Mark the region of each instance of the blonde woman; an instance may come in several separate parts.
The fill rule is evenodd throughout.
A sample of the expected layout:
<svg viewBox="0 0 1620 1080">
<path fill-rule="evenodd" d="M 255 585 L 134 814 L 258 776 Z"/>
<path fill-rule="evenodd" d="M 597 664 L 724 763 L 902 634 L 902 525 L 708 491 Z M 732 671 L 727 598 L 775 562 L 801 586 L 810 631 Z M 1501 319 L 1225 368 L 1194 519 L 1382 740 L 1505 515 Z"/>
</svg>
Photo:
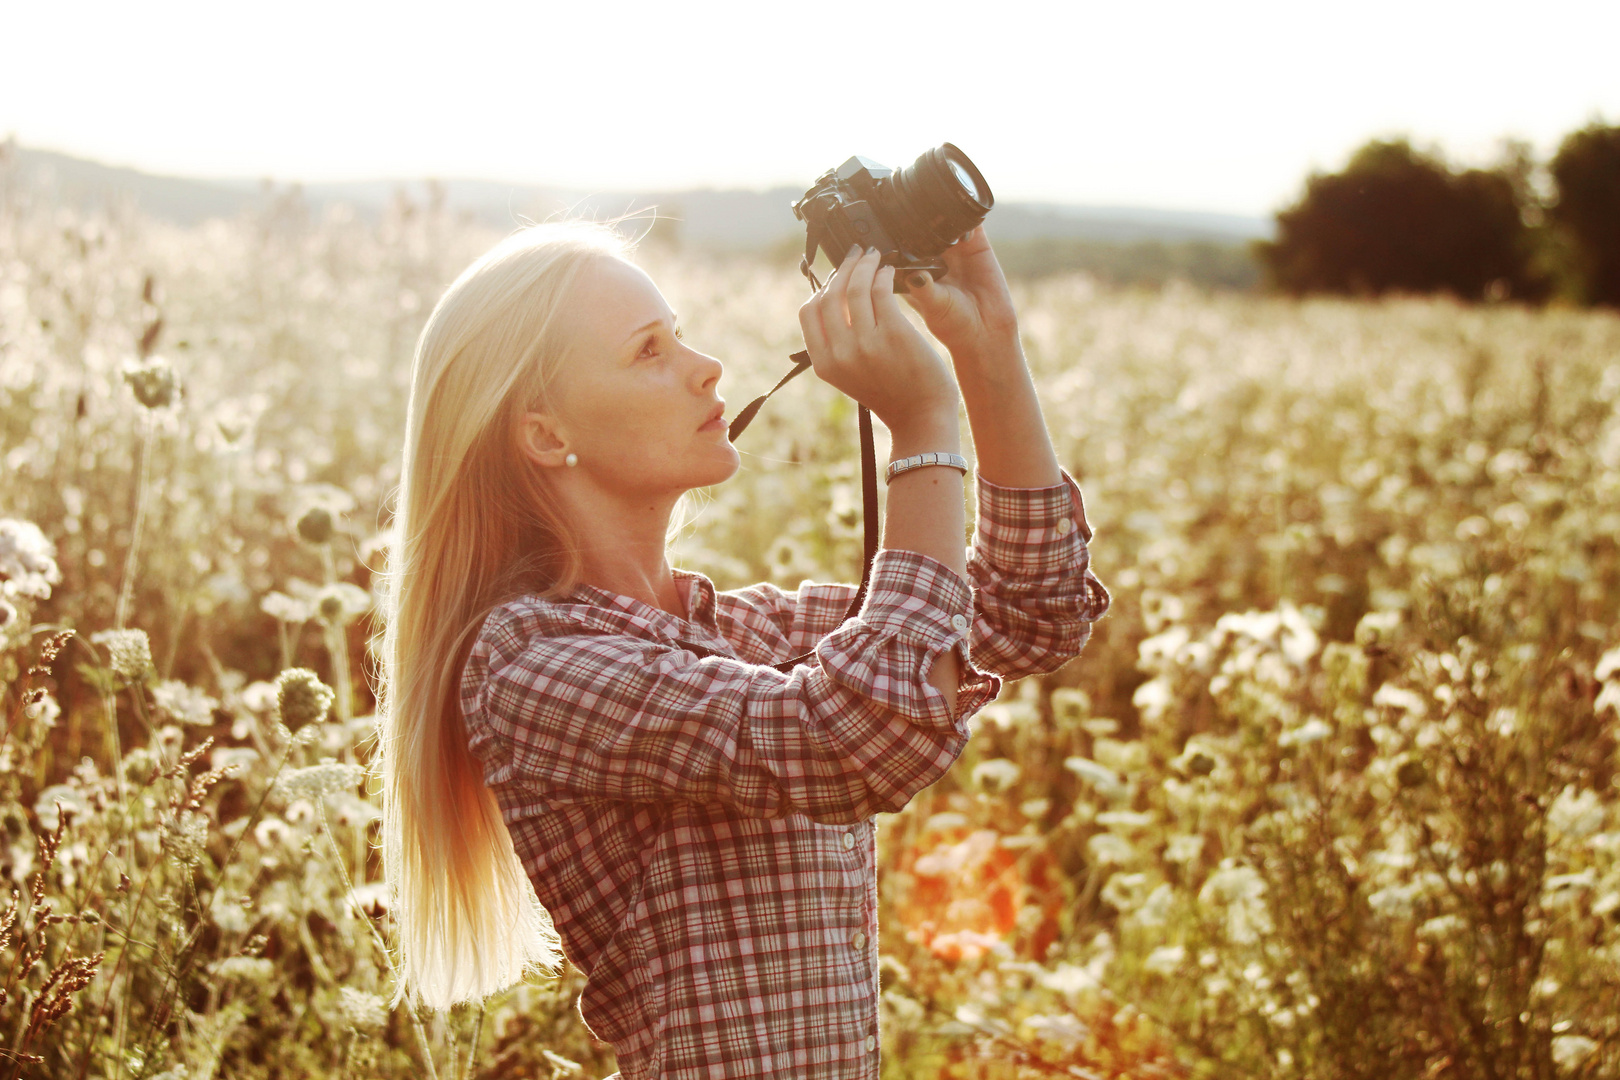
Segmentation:
<svg viewBox="0 0 1620 1080">
<path fill-rule="evenodd" d="M 967 717 L 997 694 L 1001 679 L 1051 671 L 1078 653 L 1109 598 L 1089 569 L 1088 530 L 1078 487 L 1058 465 L 1022 355 L 1009 290 L 981 229 L 947 251 L 948 276 L 915 284 L 910 300 L 951 356 L 948 364 L 905 318 L 875 253 L 854 251 L 799 313 L 815 373 L 868 406 L 891 431 L 893 458 L 960 453 L 959 406 L 964 401 L 977 452 L 977 530 L 964 552 L 964 468 L 919 464 L 892 477 L 869 593 L 858 616 L 843 621 L 855 587 L 807 583 L 794 593 L 764 583 L 727 593 L 665 558 L 670 515 L 685 491 L 725 482 L 739 466 L 724 423 L 720 362 L 685 342 L 660 292 L 608 228 L 575 223 L 530 227 L 494 247 L 447 289 L 423 331 L 416 354 L 382 648 L 385 869 L 396 895 L 401 992 L 440 1008 L 492 993 L 565 956 L 588 975 L 579 1009 L 592 1032 L 613 1045 L 624 1080 L 772 1077 L 838 1080 L 879 1075 L 874 814 L 896 811 L 948 769 L 968 740 Z M 771 666 L 812 649 L 814 657 L 784 673 Z"/>
</svg>

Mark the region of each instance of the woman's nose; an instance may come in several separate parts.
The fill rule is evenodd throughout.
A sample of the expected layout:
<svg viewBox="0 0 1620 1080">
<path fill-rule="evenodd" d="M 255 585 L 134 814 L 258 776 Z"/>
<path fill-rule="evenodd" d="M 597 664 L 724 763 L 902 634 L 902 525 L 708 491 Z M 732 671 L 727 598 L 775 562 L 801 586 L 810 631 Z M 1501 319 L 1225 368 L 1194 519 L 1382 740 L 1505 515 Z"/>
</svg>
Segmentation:
<svg viewBox="0 0 1620 1080">
<path fill-rule="evenodd" d="M 699 389 L 707 389 L 717 383 L 724 370 L 722 363 L 717 359 L 692 349 L 693 380 Z"/>
</svg>

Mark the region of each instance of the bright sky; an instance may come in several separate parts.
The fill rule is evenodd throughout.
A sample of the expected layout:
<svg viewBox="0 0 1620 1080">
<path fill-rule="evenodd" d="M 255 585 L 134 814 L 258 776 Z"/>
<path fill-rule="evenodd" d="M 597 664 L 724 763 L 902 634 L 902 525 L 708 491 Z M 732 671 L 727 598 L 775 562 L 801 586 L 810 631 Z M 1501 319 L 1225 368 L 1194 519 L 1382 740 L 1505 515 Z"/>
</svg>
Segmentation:
<svg viewBox="0 0 1620 1080">
<path fill-rule="evenodd" d="M 1498 137 L 1519 136 L 1549 155 L 1563 134 L 1595 118 L 1620 124 L 1620 3 L 1615 0 L 1443 0 L 1165 2 L 1153 0 L 932 2 L 731 0 L 388 3 L 315 0 L 112 3 L 0 0 L 0 137 L 157 172 L 312 180 L 465 176 L 603 190 L 802 185 L 854 152 L 899 166 L 940 141 L 955 141 L 980 165 L 998 197 L 1266 214 L 1296 197 L 1310 168 L 1335 169 L 1368 137 L 1404 133 L 1472 164 L 1490 161 Z"/>
</svg>

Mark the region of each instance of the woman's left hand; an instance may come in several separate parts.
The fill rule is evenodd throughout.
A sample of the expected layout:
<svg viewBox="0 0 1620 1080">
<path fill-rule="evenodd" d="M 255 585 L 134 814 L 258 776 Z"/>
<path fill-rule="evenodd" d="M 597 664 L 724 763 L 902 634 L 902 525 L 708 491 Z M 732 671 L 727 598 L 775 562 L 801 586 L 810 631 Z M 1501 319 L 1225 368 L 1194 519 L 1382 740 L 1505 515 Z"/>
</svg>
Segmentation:
<svg viewBox="0 0 1620 1080">
<path fill-rule="evenodd" d="M 946 346 L 958 366 L 970 361 L 976 363 L 1017 348 L 1017 320 L 1007 283 L 981 224 L 942 253 L 948 272 L 941 282 L 932 280 L 929 274 L 915 273 L 908 281 L 907 301 L 919 312 L 932 335 Z"/>
</svg>

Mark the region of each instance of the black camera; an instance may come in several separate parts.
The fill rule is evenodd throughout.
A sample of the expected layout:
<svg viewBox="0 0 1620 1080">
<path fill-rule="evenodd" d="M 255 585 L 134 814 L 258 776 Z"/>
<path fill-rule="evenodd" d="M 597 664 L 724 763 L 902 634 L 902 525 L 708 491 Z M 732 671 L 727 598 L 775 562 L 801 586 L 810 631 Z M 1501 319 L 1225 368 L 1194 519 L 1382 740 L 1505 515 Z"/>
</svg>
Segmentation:
<svg viewBox="0 0 1620 1080">
<path fill-rule="evenodd" d="M 878 248 L 882 265 L 895 266 L 894 292 L 906 293 L 909 274 L 920 271 L 939 279 L 947 273 L 940 254 L 983 220 L 993 206 L 993 195 L 979 170 L 963 152 L 949 142 L 925 151 L 911 165 L 896 171 L 859 155 L 821 176 L 802 198 L 792 204 L 793 212 L 807 226 L 806 269 L 819 248 L 835 266 L 841 263 L 852 245 Z"/>
</svg>

